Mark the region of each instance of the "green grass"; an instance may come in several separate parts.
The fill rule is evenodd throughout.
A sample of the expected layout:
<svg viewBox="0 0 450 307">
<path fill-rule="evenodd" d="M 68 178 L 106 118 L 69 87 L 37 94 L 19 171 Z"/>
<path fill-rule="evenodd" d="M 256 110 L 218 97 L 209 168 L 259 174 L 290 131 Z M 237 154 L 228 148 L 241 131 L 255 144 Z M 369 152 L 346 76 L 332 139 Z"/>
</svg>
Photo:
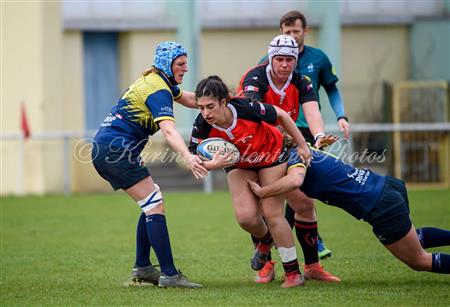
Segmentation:
<svg viewBox="0 0 450 307">
<path fill-rule="evenodd" d="M 450 302 L 450 275 L 414 272 L 394 258 L 378 242 L 367 225 L 354 219 L 339 209 L 322 205 L 318 206 L 320 231 L 329 247 L 333 250 L 333 257 L 322 262 L 327 269 L 341 277 L 342 284 L 327 284 L 309 281 L 303 288 L 280 289 L 281 266 L 277 265 L 277 280 L 269 285 L 253 284 L 254 273 L 249 266 L 252 247 L 248 236 L 235 223 L 228 193 L 216 193 L 207 196 L 199 193 L 165 193 L 168 223 L 176 265 L 195 281 L 203 283 L 205 289 L 195 290 L 124 287 L 134 261 L 134 232 L 139 210 L 135 204 L 122 193 L 110 195 L 24 197 L 26 198 L 6 197 L 1 200 L 1 262 L 0 297 L 2 306 L 53 305 L 104 305 L 212 306 L 296 306 L 305 305 L 354 306 L 440 306 L 448 306 Z M 416 226 L 428 225 L 450 229 L 450 191 L 445 190 L 411 191 L 410 198 L 413 220 Z M 450 254 L 450 247 L 439 249 Z"/>
</svg>

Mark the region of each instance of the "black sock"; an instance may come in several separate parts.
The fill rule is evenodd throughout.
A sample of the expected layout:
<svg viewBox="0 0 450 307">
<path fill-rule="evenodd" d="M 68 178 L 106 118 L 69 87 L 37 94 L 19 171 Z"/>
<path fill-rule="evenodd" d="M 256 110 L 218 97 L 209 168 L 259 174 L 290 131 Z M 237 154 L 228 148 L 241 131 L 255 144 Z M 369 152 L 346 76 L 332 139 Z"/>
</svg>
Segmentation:
<svg viewBox="0 0 450 307">
<path fill-rule="evenodd" d="M 317 245 L 318 235 L 317 226 L 317 222 L 306 222 L 295 220 L 295 227 L 297 238 L 301 246 L 304 255 L 305 265 L 309 265 L 310 264 L 319 262 L 318 256 Z"/>
<path fill-rule="evenodd" d="M 295 221 L 294 214 L 295 216 L 295 214 L 294 210 L 290 207 L 288 203 L 286 203 L 285 208 L 285 218 L 288 222 L 290 226 L 291 229 L 293 229 Z"/>
<path fill-rule="evenodd" d="M 150 243 L 147 234 L 146 217 L 144 213 L 141 213 L 138 221 L 136 235 L 136 255 L 135 266 L 140 267 L 145 267 L 151 264 L 149 259 L 150 253 Z"/>
<path fill-rule="evenodd" d="M 269 229 L 266 234 L 261 238 L 258 239 L 260 243 L 264 244 L 265 245 L 271 245 L 273 243 L 273 239 L 270 232 L 269 233 Z"/>
<path fill-rule="evenodd" d="M 254 246 L 256 249 L 257 244 L 260 242 L 259 239 L 258 239 L 252 235 L 251 234 L 251 238 Z"/>
<path fill-rule="evenodd" d="M 449 254 L 437 253 L 432 253 L 432 272 L 439 273 L 450 274 L 450 256 Z"/>
<path fill-rule="evenodd" d="M 294 273 L 298 273 L 300 272 L 299 268 L 299 264 L 297 259 L 295 259 L 293 260 L 288 262 L 284 262 L 282 263 L 284 271 L 285 271 L 286 275 L 292 274 Z"/>
<path fill-rule="evenodd" d="M 450 246 L 450 231 L 442 229 L 430 227 L 424 227 L 422 228 L 417 228 L 416 231 L 418 237 L 421 244 L 424 249 L 428 248 L 444 246 Z"/>
</svg>

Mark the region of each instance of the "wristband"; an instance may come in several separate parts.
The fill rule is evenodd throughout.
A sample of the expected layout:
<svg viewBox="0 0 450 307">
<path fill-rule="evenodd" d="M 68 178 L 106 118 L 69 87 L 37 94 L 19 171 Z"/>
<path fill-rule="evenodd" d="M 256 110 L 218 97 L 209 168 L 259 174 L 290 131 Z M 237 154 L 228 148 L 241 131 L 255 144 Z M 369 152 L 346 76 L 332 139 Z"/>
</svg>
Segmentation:
<svg viewBox="0 0 450 307">
<path fill-rule="evenodd" d="M 325 136 L 326 135 L 322 132 L 319 132 L 321 133 L 317 133 L 314 137 L 315 142 L 316 141 L 321 138 Z"/>
<path fill-rule="evenodd" d="M 349 122 L 348 118 L 345 116 L 339 116 L 337 119 L 338 122 L 340 119 L 344 119 L 348 122 Z"/>
</svg>

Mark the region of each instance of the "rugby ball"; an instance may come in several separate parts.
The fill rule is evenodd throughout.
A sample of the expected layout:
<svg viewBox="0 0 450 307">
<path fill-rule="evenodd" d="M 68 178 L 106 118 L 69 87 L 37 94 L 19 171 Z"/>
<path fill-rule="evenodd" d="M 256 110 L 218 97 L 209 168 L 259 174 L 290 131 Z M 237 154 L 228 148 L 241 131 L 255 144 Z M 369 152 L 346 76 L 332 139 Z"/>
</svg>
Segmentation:
<svg viewBox="0 0 450 307">
<path fill-rule="evenodd" d="M 240 153 L 237 147 L 232 143 L 225 140 L 221 138 L 209 138 L 202 141 L 197 147 L 197 154 L 201 159 L 206 160 L 211 160 L 216 152 L 226 152 L 224 153 L 232 152 L 230 158 L 232 163 L 236 163 L 240 158 Z"/>
</svg>

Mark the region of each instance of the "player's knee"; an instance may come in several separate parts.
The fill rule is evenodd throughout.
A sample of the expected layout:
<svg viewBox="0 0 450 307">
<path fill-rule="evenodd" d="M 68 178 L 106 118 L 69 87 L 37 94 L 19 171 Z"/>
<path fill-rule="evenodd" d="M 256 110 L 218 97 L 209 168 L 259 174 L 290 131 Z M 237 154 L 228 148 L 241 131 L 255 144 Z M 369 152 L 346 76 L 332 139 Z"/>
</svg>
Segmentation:
<svg viewBox="0 0 450 307">
<path fill-rule="evenodd" d="M 137 201 L 137 203 L 142 210 L 146 215 L 151 214 L 160 214 L 164 213 L 163 201 L 163 197 L 159 187 L 157 184 L 154 184 L 155 189 L 144 199 L 139 201 Z"/>
<path fill-rule="evenodd" d="M 315 210 L 314 205 L 310 206 L 309 205 L 307 206 L 297 206 L 295 210 L 294 208 L 296 219 L 303 220 L 315 220 L 316 218 Z"/>
<path fill-rule="evenodd" d="M 241 215 L 236 215 L 236 219 L 241 228 L 245 229 L 246 230 L 252 229 L 256 227 L 260 224 L 260 221 L 254 216 L 249 215 L 245 214 L 239 214 Z"/>
<path fill-rule="evenodd" d="M 310 213 L 315 211 L 314 201 L 311 199 L 306 197 L 306 196 L 304 197 L 296 197 L 294 198 L 290 197 L 288 198 L 288 202 L 291 207 L 296 213 L 303 214 L 310 214 Z"/>
</svg>

